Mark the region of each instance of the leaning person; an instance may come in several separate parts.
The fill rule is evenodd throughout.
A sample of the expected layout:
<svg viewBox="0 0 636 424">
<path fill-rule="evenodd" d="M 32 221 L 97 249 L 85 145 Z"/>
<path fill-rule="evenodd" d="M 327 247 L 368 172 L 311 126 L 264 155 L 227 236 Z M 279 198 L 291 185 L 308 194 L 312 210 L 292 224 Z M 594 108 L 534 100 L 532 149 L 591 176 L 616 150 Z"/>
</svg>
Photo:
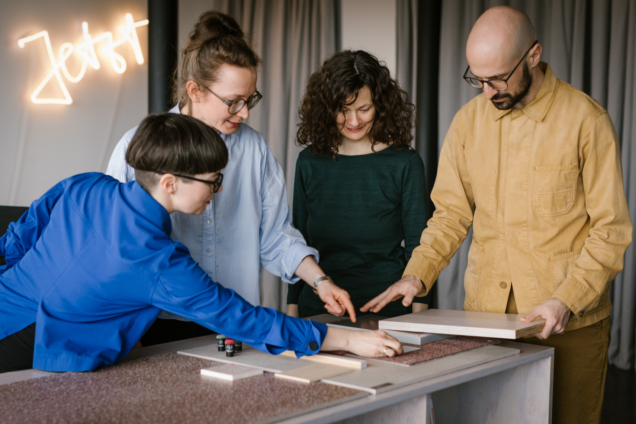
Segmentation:
<svg viewBox="0 0 636 424">
<path fill-rule="evenodd" d="M 293 222 L 308 243 L 319 251 L 322 269 L 348 292 L 357 314 L 367 312 L 364 304 L 392 287 L 403 284 L 399 280 L 427 222 L 427 193 L 423 160 L 411 146 L 414 108 L 407 95 L 391 77 L 389 69 L 366 51 L 343 51 L 326 60 L 320 69 L 310 77 L 306 93 L 300 107 L 300 124 L 296 142 L 307 149 L 300 153 L 296 165 L 293 205 Z M 307 317 L 323 313 L 325 303 L 303 282 L 288 286 L 288 315 Z M 399 302 L 391 302 L 382 311 L 383 316 L 392 317 L 426 309 L 429 297 L 414 297 L 420 291 L 414 288 Z"/>
<path fill-rule="evenodd" d="M 347 310 L 354 314 L 347 292 L 334 285 L 317 264 L 318 252 L 307 245 L 301 234 L 291 224 L 292 219 L 287 200 L 285 178 L 282 169 L 261 135 L 243 122 L 262 97 L 256 88 L 259 58 L 249 46 L 240 27 L 233 18 L 215 11 L 201 14 L 180 56 L 178 78 L 175 82 L 175 107 L 169 112 L 190 115 L 217 129 L 229 150 L 229 161 L 224 171 L 226 191 L 213 198 L 202 215 L 193 216 L 178 211 L 171 215 L 172 227 L 171 237 L 187 246 L 193 258 L 212 279 L 234 290 L 252 304 L 260 305 L 259 274 L 261 266 L 287 283 L 303 280 L 317 290 L 328 312 L 341 315 Z M 205 334 L 207 331 L 172 314 L 162 314 L 149 333 L 142 343 L 152 344 L 151 334 L 156 342 L 165 342 Z M 125 163 L 125 153 L 135 131 L 134 127 L 124 135 L 114 150 L 106 173 L 124 183 L 135 179 L 133 168 Z"/>
<path fill-rule="evenodd" d="M 335 331 L 322 324 L 288 317 L 272 309 L 252 306 L 235 292 L 216 283 L 196 264 L 183 244 L 170 240 L 171 227 L 170 214 L 176 211 L 200 216 L 217 193 L 221 193 L 224 176 L 221 172 L 228 162 L 228 150 L 215 130 L 191 117 L 174 114 L 147 117 L 140 125 L 127 150 L 126 160 L 135 169 L 136 181 L 123 184 L 109 176 L 97 173 L 81 174 L 60 182 L 34 203 L 0 240 L 0 253 L 8 263 L 0 269 L 0 372 L 32 368 L 50 371 L 85 371 L 116 363 L 126 356 L 163 310 L 178 314 L 212 330 L 243 341 L 260 350 L 274 354 L 293 349 L 299 356 L 314 354 L 320 350 L 348 350 L 364 356 L 394 355 L 402 350 L 399 342 L 382 332 Z"/>
<path fill-rule="evenodd" d="M 441 152 L 437 179 L 431 196 L 436 208 L 404 273 L 423 294 L 428 292 L 439 274 L 459 248 L 473 224 L 473 235 L 464 282 L 466 294 L 464 310 L 521 314 L 525 323 L 542 316 L 546 321 L 544 330 L 523 342 L 555 348 L 553 407 L 553 421 L 559 423 L 599 423 L 607 366 L 611 307 L 608 291 L 612 280 L 623 268 L 625 251 L 632 239 L 632 227 L 624 192 L 619 145 L 610 116 L 594 99 L 557 78 L 547 63 L 540 61 L 542 50 L 530 20 L 520 11 L 507 7 L 496 7 L 488 10 L 477 20 L 468 39 L 466 51 L 469 66 L 465 73 L 466 82 L 484 91 L 461 108 L 452 122 Z M 375 299 L 373 310 L 380 310 L 387 299 Z"/>
</svg>

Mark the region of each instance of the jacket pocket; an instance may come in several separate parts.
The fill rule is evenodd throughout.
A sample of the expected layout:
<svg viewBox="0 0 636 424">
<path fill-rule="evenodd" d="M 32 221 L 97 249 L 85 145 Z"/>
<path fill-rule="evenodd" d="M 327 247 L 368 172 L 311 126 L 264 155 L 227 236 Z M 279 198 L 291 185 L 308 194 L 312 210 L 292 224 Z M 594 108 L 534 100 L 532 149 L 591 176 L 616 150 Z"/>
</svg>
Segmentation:
<svg viewBox="0 0 636 424">
<path fill-rule="evenodd" d="M 485 248 L 477 244 L 473 239 L 469 250 L 467 266 L 464 279 L 464 286 L 466 294 L 466 298 L 470 303 L 477 297 L 482 269 L 482 264 L 485 252 Z"/>
<path fill-rule="evenodd" d="M 567 277 L 568 273 L 574 266 L 576 259 L 580 256 L 581 250 L 580 250 L 570 252 L 551 256 L 548 258 L 549 262 L 552 281 L 553 286 L 555 291 Z"/>
<path fill-rule="evenodd" d="M 569 212 L 574 204 L 575 200 L 578 176 L 578 165 L 572 165 L 568 166 L 537 166 L 533 167 L 533 207 L 541 216 L 548 217 L 563 215 Z"/>
</svg>

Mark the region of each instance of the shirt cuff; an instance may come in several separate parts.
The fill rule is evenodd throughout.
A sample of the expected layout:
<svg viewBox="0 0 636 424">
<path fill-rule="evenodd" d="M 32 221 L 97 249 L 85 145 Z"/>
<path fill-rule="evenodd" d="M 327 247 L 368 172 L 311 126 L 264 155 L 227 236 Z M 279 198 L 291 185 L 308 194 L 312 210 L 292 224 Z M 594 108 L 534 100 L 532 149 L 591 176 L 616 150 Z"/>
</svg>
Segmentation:
<svg viewBox="0 0 636 424">
<path fill-rule="evenodd" d="M 310 331 L 308 331 L 307 336 L 301 346 L 287 348 L 266 344 L 263 350 L 271 354 L 278 355 L 283 352 L 289 350 L 293 350 L 295 353 L 297 358 L 304 356 L 313 355 L 319 352 L 326 336 L 328 328 L 326 324 L 324 324 L 308 320 L 302 320 L 295 318 L 301 321 L 305 325 L 310 325 Z M 257 348 L 257 346 L 251 346 Z"/>
<path fill-rule="evenodd" d="M 581 317 L 584 315 L 587 310 L 591 309 L 597 305 L 600 298 L 600 295 L 596 293 L 587 286 L 576 279 L 569 277 L 560 285 L 552 297 L 561 300 L 576 316 Z"/>
<path fill-rule="evenodd" d="M 412 259 L 408 262 L 402 277 L 409 275 L 420 278 L 424 285 L 424 287 L 421 292 L 416 295 L 418 297 L 422 297 L 427 295 L 440 273 L 432 262 L 425 260 L 417 262 Z"/>
<path fill-rule="evenodd" d="M 301 279 L 295 273 L 303 259 L 308 256 L 312 256 L 317 264 L 319 261 L 319 254 L 317 250 L 302 243 L 297 242 L 292 244 L 283 258 L 282 263 L 282 268 L 283 272 L 281 278 L 284 282 L 289 284 L 298 282 Z"/>
</svg>

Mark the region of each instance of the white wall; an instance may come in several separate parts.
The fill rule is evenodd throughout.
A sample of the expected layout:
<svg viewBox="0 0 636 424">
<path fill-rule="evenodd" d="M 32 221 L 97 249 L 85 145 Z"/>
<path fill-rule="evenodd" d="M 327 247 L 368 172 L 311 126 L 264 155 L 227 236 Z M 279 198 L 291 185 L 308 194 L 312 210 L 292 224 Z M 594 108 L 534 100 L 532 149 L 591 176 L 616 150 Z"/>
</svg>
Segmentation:
<svg viewBox="0 0 636 424">
<path fill-rule="evenodd" d="M 82 22 L 88 22 L 91 35 L 95 37 L 109 30 L 118 38 L 118 27 L 124 24 L 124 13 L 132 13 L 135 21 L 147 18 L 147 0 L 113 0 L 107 1 L 65 0 L 25 0 L 23 1 L 0 1 L 0 91 L 5 97 L 0 106 L 0 205 L 27 206 L 58 181 L 81 172 L 104 171 L 116 143 L 126 131 L 139 123 L 147 113 L 147 64 L 138 65 L 128 43 L 116 49 L 127 61 L 127 71 L 123 74 L 116 74 L 105 56 L 98 54 L 102 69 L 96 70 L 89 67 L 83 80 L 76 84 L 63 79 L 74 102 L 70 105 L 38 105 L 31 102 L 30 95 L 52 68 L 42 39 L 18 48 L 17 40 L 44 30 L 48 31 L 56 58 L 62 43 L 69 42 L 76 45 L 82 42 Z M 342 48 L 368 50 L 386 63 L 391 72 L 395 74 L 396 0 L 342 0 Z M 213 7 L 215 0 L 181 0 L 179 6 L 179 41 L 181 46 L 200 13 Z M 144 56 L 147 60 L 147 27 L 140 27 L 137 32 Z M 61 95 L 56 81 L 51 80 L 42 94 Z M 69 71 L 75 75 L 80 64 L 77 55 L 68 60 Z"/>
<path fill-rule="evenodd" d="M 391 72 L 391 76 L 395 76 L 396 66 L 396 0 L 341 0 L 342 15 L 341 20 L 342 29 L 341 33 L 343 50 L 349 49 L 356 50 L 365 50 L 376 56 L 379 60 L 384 61 Z"/>
<path fill-rule="evenodd" d="M 115 49 L 127 61 L 127 69 L 124 74 L 117 74 L 106 57 L 98 52 L 101 69 L 95 70 L 89 67 L 84 78 L 77 83 L 64 82 L 74 102 L 72 105 L 42 105 L 31 103 L 30 95 L 52 68 L 42 39 L 26 44 L 24 48 L 18 47 L 17 40 L 47 29 L 56 57 L 63 43 L 81 44 L 82 40 L 82 21 L 88 22 L 90 34 L 95 37 L 109 30 L 118 39 L 118 28 L 125 23 L 125 13 L 131 13 L 135 21 L 147 18 L 146 0 L 117 0 L 101 1 L 69 0 L 0 1 L 0 91 L 5 97 L 0 106 L 0 205 L 16 205 L 27 206 L 58 181 L 74 174 L 91 171 L 104 171 L 111 153 L 118 139 L 145 116 L 147 111 L 147 65 L 138 65 L 129 43 Z M 147 56 L 147 26 L 137 30 L 143 54 Z M 42 92 L 56 97 L 62 94 L 54 78 Z M 68 60 L 69 73 L 76 74 L 81 63 L 75 55 Z"/>
</svg>

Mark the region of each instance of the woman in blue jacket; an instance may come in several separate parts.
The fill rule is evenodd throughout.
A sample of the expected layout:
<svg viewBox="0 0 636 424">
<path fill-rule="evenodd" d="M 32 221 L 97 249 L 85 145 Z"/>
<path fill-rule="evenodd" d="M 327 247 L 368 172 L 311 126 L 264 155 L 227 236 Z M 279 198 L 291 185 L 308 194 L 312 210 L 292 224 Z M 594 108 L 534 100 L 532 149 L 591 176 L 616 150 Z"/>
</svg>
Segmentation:
<svg viewBox="0 0 636 424">
<path fill-rule="evenodd" d="M 194 215 L 202 214 L 216 193 L 222 192 L 223 170 L 228 160 L 227 148 L 215 130 L 191 117 L 173 114 L 146 117 L 135 134 L 126 153 L 126 160 L 135 170 L 136 182 L 122 184 L 111 177 L 96 173 L 78 175 L 60 182 L 34 203 L 0 240 L 0 253 L 8 263 L 0 269 L 0 372 L 31 368 L 53 371 L 84 371 L 115 363 L 126 356 L 163 310 L 185 317 L 208 328 L 245 342 L 258 349 L 275 354 L 292 349 L 300 356 L 324 350 L 345 349 L 366 356 L 391 355 L 402 351 L 399 342 L 382 332 L 366 333 L 336 331 L 318 323 L 291 318 L 271 309 L 252 306 L 236 293 L 214 282 L 194 261 L 185 245 L 170 240 L 171 226 L 170 214 L 176 211 Z"/>
</svg>

